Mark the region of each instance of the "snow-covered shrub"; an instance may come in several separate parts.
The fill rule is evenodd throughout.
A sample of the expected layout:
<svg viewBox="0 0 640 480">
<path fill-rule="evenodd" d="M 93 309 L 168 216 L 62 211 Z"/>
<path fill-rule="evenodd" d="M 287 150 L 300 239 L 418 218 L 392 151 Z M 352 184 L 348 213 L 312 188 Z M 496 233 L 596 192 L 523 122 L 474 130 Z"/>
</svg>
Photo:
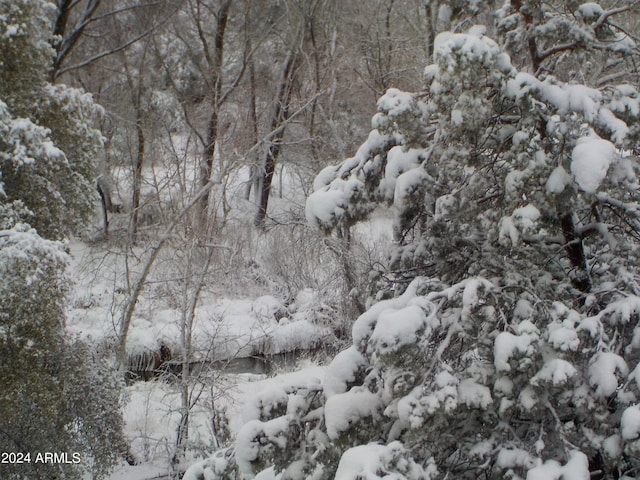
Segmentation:
<svg viewBox="0 0 640 480">
<path fill-rule="evenodd" d="M 17 224 L 12 229 L 0 230 L 0 371 L 0 392 L 0 449 L 4 452 L 31 452 L 31 463 L 2 465 L 4 478 L 83 478 L 83 470 L 89 470 L 99 477 L 105 474 L 125 451 L 121 432 L 122 419 L 119 411 L 119 380 L 98 362 L 94 362 L 87 347 L 80 342 L 64 337 L 65 295 L 70 282 L 63 272 L 69 260 L 63 243 L 42 239 L 35 230 L 23 224 Z M 82 462 L 57 463 L 36 462 L 36 452 L 76 452 L 82 456 Z"/>
<path fill-rule="evenodd" d="M 255 239 L 260 247 L 256 255 L 261 276 L 269 281 L 274 289 L 291 302 L 294 310 L 302 315 L 301 308 L 305 311 L 309 321 L 330 326 L 340 338 L 348 328 L 348 317 L 359 313 L 360 306 L 364 303 L 366 282 L 370 259 L 367 248 L 356 240 L 334 239 L 327 238 L 319 232 L 304 225 L 275 227 L 268 237 Z M 309 295 L 317 296 L 314 300 L 305 298 Z"/>
</svg>

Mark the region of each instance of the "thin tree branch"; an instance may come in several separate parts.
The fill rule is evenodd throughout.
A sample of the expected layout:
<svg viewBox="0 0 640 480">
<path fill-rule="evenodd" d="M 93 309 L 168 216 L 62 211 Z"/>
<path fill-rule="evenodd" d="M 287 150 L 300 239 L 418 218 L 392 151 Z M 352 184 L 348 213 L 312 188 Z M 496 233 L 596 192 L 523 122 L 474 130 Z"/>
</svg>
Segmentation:
<svg viewBox="0 0 640 480">
<path fill-rule="evenodd" d="M 324 94 L 326 90 L 322 90 L 314 95 L 297 110 L 280 123 L 279 126 L 264 136 L 249 149 L 245 154 L 245 158 L 249 156 L 253 152 L 260 146 L 265 143 L 269 141 L 275 136 L 298 116 L 302 113 L 319 97 Z"/>
<path fill-rule="evenodd" d="M 54 80 L 65 73 L 85 67 L 96 61 L 126 49 L 133 44 L 152 33 L 157 28 L 165 23 L 175 13 L 176 9 L 166 16 L 165 18 L 142 33 L 138 35 L 121 45 L 112 49 L 101 52 L 83 61 L 56 71 L 54 74 Z"/>
</svg>

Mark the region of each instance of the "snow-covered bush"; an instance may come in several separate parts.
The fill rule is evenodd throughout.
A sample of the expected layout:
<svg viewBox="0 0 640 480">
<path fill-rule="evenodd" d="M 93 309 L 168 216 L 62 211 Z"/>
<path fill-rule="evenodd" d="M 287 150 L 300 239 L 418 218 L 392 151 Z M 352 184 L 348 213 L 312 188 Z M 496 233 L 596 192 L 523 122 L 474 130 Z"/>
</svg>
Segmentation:
<svg viewBox="0 0 640 480">
<path fill-rule="evenodd" d="M 23 224 L 17 224 L 12 229 L 0 230 L 0 363 L 0 409 L 3 413 L 0 419 L 0 449 L 4 452 L 31 452 L 31 463 L 2 465 L 3 478 L 81 478 L 87 470 L 99 477 L 120 459 L 125 450 L 121 432 L 122 419 L 119 410 L 119 382 L 112 372 L 92 359 L 91 352 L 80 342 L 64 337 L 65 295 L 70 283 L 64 272 L 68 259 L 64 244 L 42 239 L 35 230 Z M 69 452 L 69 463 L 36 462 L 37 452 Z M 70 457 L 73 452 L 82 455 L 80 459 Z"/>
</svg>

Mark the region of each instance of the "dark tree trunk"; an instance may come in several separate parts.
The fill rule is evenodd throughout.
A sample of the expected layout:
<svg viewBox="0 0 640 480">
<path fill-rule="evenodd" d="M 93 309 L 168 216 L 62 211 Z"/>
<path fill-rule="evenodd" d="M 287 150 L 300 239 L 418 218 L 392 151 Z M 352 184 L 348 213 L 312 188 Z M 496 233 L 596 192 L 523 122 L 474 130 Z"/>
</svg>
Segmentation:
<svg viewBox="0 0 640 480">
<path fill-rule="evenodd" d="M 576 231 L 574 217 L 574 213 L 568 213 L 561 217 L 561 225 L 563 234 L 565 241 L 565 251 L 574 269 L 571 276 L 572 285 L 579 290 L 586 293 L 590 291 L 592 287 L 592 281 L 590 276 L 584 251 L 584 247 L 581 238 Z"/>
<path fill-rule="evenodd" d="M 281 80 L 276 98 L 275 108 L 271 124 L 271 131 L 274 132 L 269 145 L 264 155 L 262 173 L 258 195 L 258 209 L 255 220 L 255 225 L 262 228 L 266 218 L 275 166 L 281 150 L 285 127 L 283 124 L 288 118 L 291 93 L 298 61 L 298 55 L 296 51 L 291 51 L 286 60 L 284 66 Z"/>
<path fill-rule="evenodd" d="M 249 69 L 250 91 L 250 115 L 252 131 L 252 141 L 253 145 L 257 145 L 259 141 L 257 107 L 257 97 L 255 71 L 255 66 L 252 58 L 250 60 Z M 245 199 L 248 201 L 251 197 L 251 190 L 254 189 L 257 193 L 258 189 L 258 181 L 259 177 L 258 170 L 258 166 L 259 156 L 256 154 L 255 163 L 250 165 L 250 177 L 245 192 Z M 251 44 L 250 39 L 247 42 L 247 51 L 251 51 Z"/>
<path fill-rule="evenodd" d="M 141 189 L 145 148 L 145 140 L 143 128 L 142 129 L 143 114 L 140 103 L 140 97 L 142 86 L 138 86 L 139 91 L 136 100 L 136 132 L 137 146 L 136 155 L 134 159 L 133 172 L 132 201 L 129 228 L 129 237 L 131 242 L 135 242 L 137 236 L 137 232 L 139 224 L 139 213 L 141 194 Z"/>
<path fill-rule="evenodd" d="M 532 73 L 536 74 L 540 67 L 542 61 L 538 52 L 538 47 L 535 38 L 530 30 L 532 29 L 533 21 L 531 14 L 523 4 L 522 0 L 514 0 L 511 2 L 514 9 L 521 14 L 527 27 L 528 33 L 527 42 L 527 46 L 531 61 Z"/>
<path fill-rule="evenodd" d="M 222 94 L 222 72 L 224 37 L 229 15 L 231 0 L 225 0 L 218 9 L 213 56 L 205 53 L 211 73 L 211 84 L 213 90 L 211 96 L 211 114 L 208 121 L 206 143 L 203 154 L 203 158 L 200 169 L 200 186 L 203 187 L 209 183 L 213 172 L 216 146 L 218 142 L 220 101 Z M 198 207 L 200 219 L 200 227 L 205 231 L 208 217 L 209 190 L 203 197 Z M 205 38 L 202 32 L 200 37 Z M 203 40 L 203 46 L 207 42 Z"/>
<path fill-rule="evenodd" d="M 109 235 L 109 220 L 108 216 L 109 206 L 110 201 L 109 201 L 106 193 L 104 192 L 99 183 L 98 182 L 97 187 L 100 196 L 102 209 L 103 213 L 103 227 L 105 239 L 107 239 Z"/>
</svg>

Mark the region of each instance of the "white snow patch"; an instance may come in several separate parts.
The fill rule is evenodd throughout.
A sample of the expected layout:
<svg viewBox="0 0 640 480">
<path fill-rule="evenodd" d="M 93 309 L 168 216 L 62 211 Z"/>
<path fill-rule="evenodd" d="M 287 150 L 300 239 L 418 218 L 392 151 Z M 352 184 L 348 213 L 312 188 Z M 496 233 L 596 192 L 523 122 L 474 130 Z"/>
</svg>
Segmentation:
<svg viewBox="0 0 640 480">
<path fill-rule="evenodd" d="M 333 395 L 326 400 L 325 407 L 325 419 L 327 435 L 332 439 L 336 439 L 344 431 L 348 430 L 351 425 L 364 417 L 377 417 L 383 406 L 382 400 L 378 394 L 365 390 L 357 390 L 353 389 L 345 393 Z"/>
<path fill-rule="evenodd" d="M 546 185 L 546 189 L 547 193 L 552 194 L 559 194 L 563 192 L 567 186 L 571 184 L 572 180 L 571 176 L 569 174 L 562 166 L 557 166 L 552 172 L 547 180 Z"/>
<path fill-rule="evenodd" d="M 499 451 L 496 461 L 496 465 L 500 468 L 503 469 L 523 467 L 527 469 L 533 468 L 537 464 L 537 459 L 525 450 L 515 448 L 511 449 L 504 448 Z"/>
<path fill-rule="evenodd" d="M 535 386 L 546 383 L 553 386 L 557 386 L 565 384 L 577 374 L 576 368 L 571 364 L 565 360 L 561 359 L 552 359 L 554 360 L 547 361 L 541 369 L 531 378 L 530 383 Z"/>
<path fill-rule="evenodd" d="M 348 384 L 355 381 L 358 369 L 363 368 L 367 365 L 366 360 L 353 344 L 351 347 L 337 354 L 327 367 L 323 381 L 324 393 L 327 398 L 333 395 L 346 392 L 348 388 Z"/>
<path fill-rule="evenodd" d="M 478 383 L 472 379 L 466 379 L 461 381 L 458 387 L 458 397 L 460 402 L 465 404 L 470 408 L 486 409 L 493 401 L 491 396 L 490 389 L 486 386 Z"/>
<path fill-rule="evenodd" d="M 387 445 L 372 443 L 353 447 L 345 451 L 340 460 L 334 479 L 341 480 L 430 480 L 436 473 L 435 467 L 431 464 L 424 469 L 406 457 L 408 453 L 402 444 L 396 440 Z"/>
<path fill-rule="evenodd" d="M 595 390 L 596 395 L 600 397 L 608 397 L 614 394 L 618 388 L 619 384 L 619 380 L 626 379 L 629 372 L 628 367 L 623 358 L 616 354 L 611 352 L 598 352 L 592 359 L 588 369 L 588 377 L 589 383 Z"/>
<path fill-rule="evenodd" d="M 608 169 L 614 158 L 616 153 L 615 146 L 610 142 L 594 136 L 583 137 L 577 141 L 572 153 L 571 171 L 576 182 L 583 191 L 594 194 L 606 177 Z"/>
<path fill-rule="evenodd" d="M 628 440 L 637 440 L 640 436 L 640 406 L 634 405 L 625 409 L 621 417 L 620 423 L 621 425 L 621 434 L 623 439 Z"/>
<path fill-rule="evenodd" d="M 535 334 L 515 335 L 509 332 L 501 332 L 496 338 L 494 345 L 494 364 L 497 371 L 511 371 L 510 359 L 518 354 L 525 356 L 530 356 L 534 351 L 534 346 L 532 345 L 539 337 Z"/>
<path fill-rule="evenodd" d="M 378 354 L 385 355 L 392 354 L 406 346 L 415 344 L 418 340 L 420 336 L 420 332 L 424 330 L 426 326 L 426 319 L 424 311 L 417 305 L 412 305 L 393 311 L 386 311 L 381 313 L 379 317 L 373 333 L 370 339 L 370 343 Z"/>
</svg>

